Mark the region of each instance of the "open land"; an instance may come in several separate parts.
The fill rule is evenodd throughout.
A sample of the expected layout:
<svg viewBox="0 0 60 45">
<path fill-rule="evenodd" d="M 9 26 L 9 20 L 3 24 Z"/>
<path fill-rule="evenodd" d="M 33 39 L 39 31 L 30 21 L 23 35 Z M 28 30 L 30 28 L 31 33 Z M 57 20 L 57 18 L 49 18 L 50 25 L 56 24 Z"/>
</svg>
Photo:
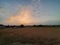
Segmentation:
<svg viewBox="0 0 60 45">
<path fill-rule="evenodd" d="M 21 28 L 8 28 L 0 29 L 0 45 L 60 45 L 60 27 L 25 27 Z"/>
</svg>

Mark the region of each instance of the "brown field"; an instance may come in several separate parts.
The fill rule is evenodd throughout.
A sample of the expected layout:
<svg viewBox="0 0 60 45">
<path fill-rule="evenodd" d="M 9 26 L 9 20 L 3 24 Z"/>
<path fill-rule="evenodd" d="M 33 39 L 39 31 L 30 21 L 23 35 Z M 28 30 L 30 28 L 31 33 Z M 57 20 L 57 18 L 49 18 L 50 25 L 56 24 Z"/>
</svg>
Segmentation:
<svg viewBox="0 0 60 45">
<path fill-rule="evenodd" d="M 22 28 L 10 28 L 0 29 L 0 45 L 60 45 L 60 27 L 26 27 Z"/>
</svg>

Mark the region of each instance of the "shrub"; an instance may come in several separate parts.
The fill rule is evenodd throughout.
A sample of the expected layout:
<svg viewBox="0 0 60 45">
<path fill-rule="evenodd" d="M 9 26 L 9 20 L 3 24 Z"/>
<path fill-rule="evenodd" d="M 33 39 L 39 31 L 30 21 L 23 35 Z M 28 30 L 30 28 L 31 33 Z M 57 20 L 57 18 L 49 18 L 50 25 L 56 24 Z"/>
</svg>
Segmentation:
<svg viewBox="0 0 60 45">
<path fill-rule="evenodd" d="M 20 27 L 24 27 L 23 23 L 22 25 L 21 23 Z"/>
</svg>

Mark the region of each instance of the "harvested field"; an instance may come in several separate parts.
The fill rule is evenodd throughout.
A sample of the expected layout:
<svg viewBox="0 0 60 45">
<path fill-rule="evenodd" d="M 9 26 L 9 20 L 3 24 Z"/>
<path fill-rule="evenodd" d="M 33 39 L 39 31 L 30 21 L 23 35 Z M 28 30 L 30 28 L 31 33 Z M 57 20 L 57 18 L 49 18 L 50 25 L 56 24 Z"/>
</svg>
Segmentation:
<svg viewBox="0 0 60 45">
<path fill-rule="evenodd" d="M 10 28 L 0 29 L 0 45 L 60 45 L 60 27 L 25 27 L 21 28 Z"/>
</svg>

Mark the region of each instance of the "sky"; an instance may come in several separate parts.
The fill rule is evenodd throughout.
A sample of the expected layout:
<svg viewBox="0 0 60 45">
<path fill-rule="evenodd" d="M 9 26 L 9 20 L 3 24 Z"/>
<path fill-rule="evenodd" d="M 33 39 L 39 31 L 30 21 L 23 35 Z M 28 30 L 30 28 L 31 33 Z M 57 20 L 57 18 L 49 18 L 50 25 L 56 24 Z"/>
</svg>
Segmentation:
<svg viewBox="0 0 60 45">
<path fill-rule="evenodd" d="M 38 24 L 47 25 L 60 25 L 60 0 L 0 0 L 0 24 L 14 25 L 18 25 L 22 24 L 27 25 L 33 25 L 35 24 L 40 25 Z"/>
</svg>

